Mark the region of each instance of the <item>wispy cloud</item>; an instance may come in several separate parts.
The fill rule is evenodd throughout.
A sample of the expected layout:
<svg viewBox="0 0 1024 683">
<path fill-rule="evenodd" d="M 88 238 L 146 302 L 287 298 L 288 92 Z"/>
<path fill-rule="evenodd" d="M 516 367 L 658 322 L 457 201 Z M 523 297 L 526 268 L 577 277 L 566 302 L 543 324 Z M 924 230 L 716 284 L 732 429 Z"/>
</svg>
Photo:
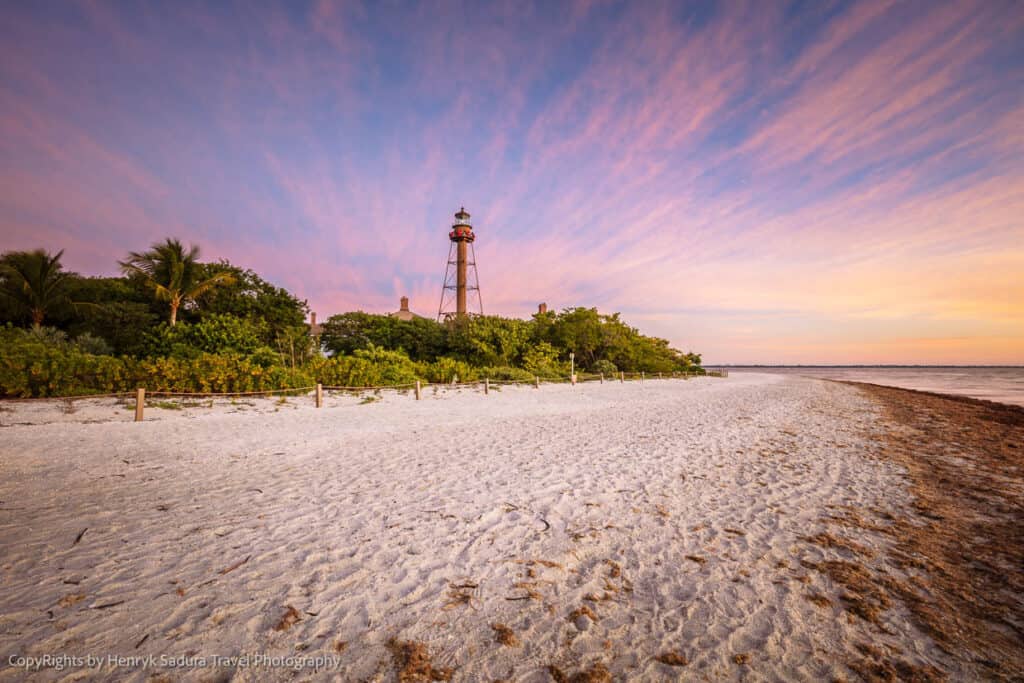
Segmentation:
<svg viewBox="0 0 1024 683">
<path fill-rule="evenodd" d="M 692 8 L 673 3 L 582 2 L 395 6 L 325 2 L 257 7 L 250 4 L 121 6 L 104 3 L 7 7 L 0 33 L 0 247 L 66 247 L 69 266 L 88 272 L 112 271 L 121 254 L 171 234 L 202 244 L 206 255 L 251 267 L 308 299 L 321 316 L 346 309 L 389 310 L 407 293 L 415 310 L 430 316 L 438 305 L 451 213 L 463 204 L 478 218 L 477 254 L 486 310 L 524 316 L 540 302 L 621 310 L 629 321 L 716 361 L 1024 362 L 1024 223 L 1024 17 L 1012 2 L 899 3 L 871 1 L 790 8 L 759 3 Z"/>
</svg>

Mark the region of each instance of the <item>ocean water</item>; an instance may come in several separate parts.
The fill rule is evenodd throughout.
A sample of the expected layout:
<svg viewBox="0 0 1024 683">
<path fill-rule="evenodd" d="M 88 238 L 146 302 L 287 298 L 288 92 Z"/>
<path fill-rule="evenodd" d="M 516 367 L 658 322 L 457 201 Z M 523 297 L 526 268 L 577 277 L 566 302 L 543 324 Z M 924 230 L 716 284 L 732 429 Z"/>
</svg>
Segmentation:
<svg viewBox="0 0 1024 683">
<path fill-rule="evenodd" d="M 785 374 L 863 382 L 949 394 L 962 395 L 1010 404 L 1024 406 L 1024 366 L 1006 367 L 953 367 L 917 366 L 905 367 L 883 366 L 868 367 L 813 366 L 795 367 L 772 366 L 768 367 L 728 367 L 729 373 L 744 372 L 755 372 Z"/>
</svg>

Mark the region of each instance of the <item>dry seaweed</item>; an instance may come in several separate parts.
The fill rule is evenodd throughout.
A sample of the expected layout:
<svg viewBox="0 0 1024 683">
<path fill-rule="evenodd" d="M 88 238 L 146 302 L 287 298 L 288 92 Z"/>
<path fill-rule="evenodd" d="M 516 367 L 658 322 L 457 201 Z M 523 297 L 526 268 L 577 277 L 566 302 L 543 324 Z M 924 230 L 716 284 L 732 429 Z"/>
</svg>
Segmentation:
<svg viewBox="0 0 1024 683">
<path fill-rule="evenodd" d="M 57 603 L 59 607 L 64 608 L 70 607 L 85 599 L 87 595 L 83 594 L 70 594 L 61 598 Z"/>
<path fill-rule="evenodd" d="M 277 623 L 274 628 L 275 631 L 284 631 L 289 629 L 296 623 L 300 621 L 300 616 L 297 610 L 288 604 L 284 613 Z"/>
<path fill-rule="evenodd" d="M 801 562 L 806 568 L 813 569 L 827 576 L 835 583 L 847 589 L 839 596 L 845 610 L 871 623 L 884 632 L 888 632 L 882 620 L 882 614 L 892 606 L 890 595 L 896 587 L 896 582 L 890 578 L 876 575 L 864 565 L 841 560 L 830 560 L 817 563 L 807 561 Z"/>
<path fill-rule="evenodd" d="M 889 529 L 897 544 L 891 555 L 895 565 L 915 573 L 912 580 L 890 586 L 908 608 L 916 623 L 944 649 L 966 663 L 973 663 L 975 677 L 1007 680 L 1024 679 L 1024 604 L 1018 599 L 1024 588 L 1024 502 L 1024 451 L 1016 446 L 1024 441 L 1024 408 L 963 397 L 945 396 L 859 383 L 859 387 L 882 406 L 889 420 L 900 427 L 889 431 L 881 455 L 907 469 L 915 514 L 897 516 Z"/>
<path fill-rule="evenodd" d="M 224 575 L 231 572 L 240 567 L 248 562 L 251 557 L 251 554 L 243 559 L 231 565 L 220 570 L 217 574 Z"/>
<path fill-rule="evenodd" d="M 930 665 L 914 665 L 900 658 L 881 655 L 877 658 L 863 658 L 847 665 L 867 683 L 887 683 L 905 681 L 915 683 L 940 683 L 948 680 L 942 672 Z"/>
<path fill-rule="evenodd" d="M 553 680 L 557 683 L 611 683 L 612 677 L 606 666 L 602 663 L 598 662 L 590 667 L 580 671 L 571 676 L 567 676 L 560 668 L 554 665 L 548 665 L 547 669 Z"/>
<path fill-rule="evenodd" d="M 448 594 L 448 600 L 441 609 L 447 610 L 454 609 L 460 607 L 469 606 L 476 610 L 475 597 L 472 591 L 476 589 L 479 585 L 471 583 L 454 584 L 450 584 Z"/>
<path fill-rule="evenodd" d="M 569 679 L 567 675 L 558 667 L 554 665 L 548 665 L 546 669 L 556 683 L 568 683 Z"/>
<path fill-rule="evenodd" d="M 867 558 L 874 558 L 875 552 L 861 544 L 848 539 L 837 537 L 830 533 L 826 532 L 822 532 L 815 535 L 802 537 L 802 540 L 812 543 L 824 548 L 839 548 Z"/>
<path fill-rule="evenodd" d="M 492 630 L 495 632 L 495 639 L 499 644 L 511 647 L 518 646 L 519 642 L 513 630 L 504 624 L 496 623 L 491 625 Z"/>
<path fill-rule="evenodd" d="M 669 666 L 685 666 L 689 664 L 689 660 L 685 656 L 675 652 L 667 652 L 655 657 L 656 661 Z"/>
<path fill-rule="evenodd" d="M 825 596 L 818 593 L 810 593 L 804 595 L 805 599 L 820 608 L 826 608 L 831 606 L 832 602 Z"/>
<path fill-rule="evenodd" d="M 568 616 L 569 621 L 574 621 L 580 617 L 584 616 L 595 622 L 599 620 L 597 616 L 587 605 L 582 605 L 569 614 L 569 618 Z"/>
<path fill-rule="evenodd" d="M 427 646 L 422 643 L 414 641 L 398 641 L 392 638 L 387 645 L 391 653 L 395 665 L 398 670 L 397 674 L 399 683 L 416 683 L 428 681 L 450 681 L 454 671 L 449 668 L 434 668 Z"/>
</svg>

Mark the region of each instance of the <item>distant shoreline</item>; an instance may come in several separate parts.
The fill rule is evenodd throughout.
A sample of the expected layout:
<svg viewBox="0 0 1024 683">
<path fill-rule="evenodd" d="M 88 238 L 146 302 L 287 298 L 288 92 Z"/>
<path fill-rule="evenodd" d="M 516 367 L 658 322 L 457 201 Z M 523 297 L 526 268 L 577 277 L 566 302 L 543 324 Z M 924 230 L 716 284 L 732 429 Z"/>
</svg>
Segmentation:
<svg viewBox="0 0 1024 683">
<path fill-rule="evenodd" d="M 721 364 L 704 364 L 705 369 L 721 368 L 730 369 L 1020 369 L 1024 370 L 1024 365 L 894 365 L 890 364 L 876 365 L 743 365 Z"/>
<path fill-rule="evenodd" d="M 887 365 L 869 366 L 863 365 L 827 366 L 797 365 L 793 366 L 730 366 L 727 371 L 735 374 L 754 373 L 800 376 L 819 379 L 854 382 L 913 390 L 945 396 L 967 396 L 1004 405 L 1024 406 L 1024 366 L 905 366 Z M 727 366 L 707 365 L 711 369 Z"/>
<path fill-rule="evenodd" d="M 874 390 L 879 389 L 910 393 L 929 397 L 965 403 L 974 406 L 991 410 L 1008 410 L 1012 413 L 1017 413 L 1024 424 L 1024 406 L 1005 402 L 979 398 L 962 394 L 953 394 L 934 391 L 916 389 L 861 381 L 824 378 L 817 378 L 826 381 Z"/>
</svg>

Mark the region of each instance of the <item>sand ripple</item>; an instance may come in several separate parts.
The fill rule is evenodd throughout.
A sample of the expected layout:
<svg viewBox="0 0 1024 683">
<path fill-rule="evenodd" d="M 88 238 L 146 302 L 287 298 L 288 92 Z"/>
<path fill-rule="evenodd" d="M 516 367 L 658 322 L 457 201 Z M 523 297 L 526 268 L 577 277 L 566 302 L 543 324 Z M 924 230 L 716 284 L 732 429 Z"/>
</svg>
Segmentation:
<svg viewBox="0 0 1024 683">
<path fill-rule="evenodd" d="M 616 679 L 822 680 L 845 675 L 857 642 L 878 637 L 871 624 L 848 618 L 827 578 L 800 563 L 846 557 L 850 551 L 806 542 L 803 538 L 827 530 L 821 520 L 833 507 L 886 508 L 906 503 L 902 475 L 894 466 L 869 457 L 877 409 L 851 387 L 810 380 L 746 374 L 725 379 L 544 387 L 429 394 L 420 402 L 395 394 L 369 405 L 335 397 L 320 411 L 297 399 L 283 408 L 271 401 L 184 410 L 143 424 L 85 421 L 2 428 L 0 495 L 0 655 L 61 653 L 147 655 L 338 654 L 344 680 L 394 680 L 393 639 L 425 644 L 436 668 L 453 668 L 455 680 L 549 681 L 549 665 L 569 674 L 602 662 Z M 936 648 L 895 609 L 887 616 L 893 636 L 921 660 L 937 660 Z M 335 679 L 337 672 L 238 669 L 222 672 L 239 680 Z M 105 669 L 103 674 L 132 681 L 166 673 L 170 680 L 209 680 L 215 670 Z M 89 672 L 48 670 L 39 679 L 73 681 Z M 498 643 L 494 623 L 511 629 L 515 644 Z M 886 541 L 865 531 L 859 542 L 869 549 Z M 290 607 L 299 615 L 285 628 L 277 628 Z M 672 666 L 656 659 L 668 652 L 686 665 Z M 7 667 L 0 680 L 18 680 L 24 673 Z M 118 408 L 100 405 L 84 411 L 112 413 Z"/>
</svg>

